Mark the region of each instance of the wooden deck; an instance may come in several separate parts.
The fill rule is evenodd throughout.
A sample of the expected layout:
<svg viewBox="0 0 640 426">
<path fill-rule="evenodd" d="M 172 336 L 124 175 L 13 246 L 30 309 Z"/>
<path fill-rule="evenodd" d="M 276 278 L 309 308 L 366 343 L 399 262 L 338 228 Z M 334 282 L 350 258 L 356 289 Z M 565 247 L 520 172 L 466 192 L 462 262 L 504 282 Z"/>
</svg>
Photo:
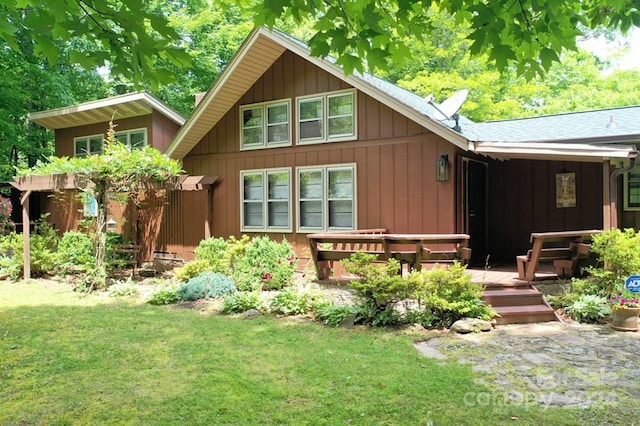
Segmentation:
<svg viewBox="0 0 640 426">
<path fill-rule="evenodd" d="M 513 264 L 512 265 L 494 266 L 486 269 L 468 267 L 467 270 L 472 276 L 472 281 L 479 284 L 483 284 L 489 287 L 528 287 L 532 283 L 518 279 L 517 265 Z M 558 279 L 552 265 L 540 265 L 537 273 L 538 279 L 537 284 L 554 282 Z"/>
</svg>

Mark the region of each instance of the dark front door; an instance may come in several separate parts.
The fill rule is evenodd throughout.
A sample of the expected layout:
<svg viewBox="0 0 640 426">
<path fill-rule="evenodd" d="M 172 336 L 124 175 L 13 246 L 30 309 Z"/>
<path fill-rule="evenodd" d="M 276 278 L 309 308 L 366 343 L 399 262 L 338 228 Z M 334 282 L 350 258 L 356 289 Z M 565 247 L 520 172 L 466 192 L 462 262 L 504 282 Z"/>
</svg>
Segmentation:
<svg viewBox="0 0 640 426">
<path fill-rule="evenodd" d="M 463 216 L 465 233 L 470 234 L 470 246 L 472 250 L 471 265 L 478 266 L 484 265 L 488 263 L 488 217 L 487 213 L 488 209 L 488 199 L 487 195 L 488 189 L 488 164 L 483 162 L 465 158 L 463 158 Z"/>
</svg>

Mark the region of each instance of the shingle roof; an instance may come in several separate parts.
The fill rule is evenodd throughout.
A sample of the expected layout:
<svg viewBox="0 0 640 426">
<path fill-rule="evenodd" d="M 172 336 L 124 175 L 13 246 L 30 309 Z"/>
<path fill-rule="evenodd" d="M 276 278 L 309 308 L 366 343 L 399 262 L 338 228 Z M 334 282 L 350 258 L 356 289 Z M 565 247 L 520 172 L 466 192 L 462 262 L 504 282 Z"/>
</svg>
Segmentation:
<svg viewBox="0 0 640 426">
<path fill-rule="evenodd" d="M 462 132 L 469 140 L 483 142 L 536 142 L 587 141 L 591 143 L 604 142 L 640 141 L 640 106 L 625 107 L 559 114 L 518 119 L 475 123 L 463 127 Z"/>
</svg>

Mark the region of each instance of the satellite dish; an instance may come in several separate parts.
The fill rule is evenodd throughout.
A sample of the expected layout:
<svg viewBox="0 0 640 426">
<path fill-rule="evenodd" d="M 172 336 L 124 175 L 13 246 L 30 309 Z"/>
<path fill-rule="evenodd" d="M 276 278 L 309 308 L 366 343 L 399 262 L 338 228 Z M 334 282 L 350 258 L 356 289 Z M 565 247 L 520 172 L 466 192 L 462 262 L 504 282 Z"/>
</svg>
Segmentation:
<svg viewBox="0 0 640 426">
<path fill-rule="evenodd" d="M 462 89 L 447 99 L 439 105 L 433 102 L 433 94 L 426 97 L 427 102 L 435 108 L 434 118 L 439 121 L 452 119 L 453 117 L 458 111 L 466 100 L 468 93 L 468 89 Z"/>
<path fill-rule="evenodd" d="M 465 101 L 468 95 L 468 89 L 462 89 L 454 94 L 439 105 L 433 101 L 434 98 L 432 94 L 429 95 L 425 98 L 428 103 L 433 106 L 435 110 L 434 114 L 434 118 L 439 121 L 454 119 L 456 120 L 456 125 L 452 128 L 459 132 L 461 129 L 458 122 L 459 116 L 457 113 Z"/>
</svg>

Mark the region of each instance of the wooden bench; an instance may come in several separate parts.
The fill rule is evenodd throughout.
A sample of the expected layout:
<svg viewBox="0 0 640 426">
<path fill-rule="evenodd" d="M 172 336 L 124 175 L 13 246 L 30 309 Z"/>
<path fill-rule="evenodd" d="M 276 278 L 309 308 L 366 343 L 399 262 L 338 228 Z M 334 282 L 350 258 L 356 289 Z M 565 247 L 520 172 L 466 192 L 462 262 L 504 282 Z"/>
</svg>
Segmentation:
<svg viewBox="0 0 640 426">
<path fill-rule="evenodd" d="M 578 261 L 589 256 L 590 248 L 590 241 L 592 236 L 601 232 L 600 230 L 581 230 L 577 231 L 570 231 L 550 232 L 532 233 L 530 239 L 533 247 L 524 255 L 516 256 L 519 280 L 532 281 L 536 279 L 536 272 L 540 262 L 553 262 L 556 272 L 557 277 L 566 278 L 574 276 L 576 272 Z"/>
<path fill-rule="evenodd" d="M 132 244 L 114 244 L 113 247 L 112 252 L 117 255 L 117 259 L 110 259 L 108 262 L 109 265 L 113 267 L 132 267 L 134 274 L 138 263 L 139 254 L 141 247 L 140 245 Z"/>
<path fill-rule="evenodd" d="M 377 255 L 377 259 L 382 261 L 388 259 L 385 249 L 386 244 L 383 236 L 386 232 L 386 229 L 379 228 L 371 229 L 340 231 L 328 233 L 311 234 L 307 236 L 318 279 L 324 280 L 330 277 L 334 262 L 349 258 L 353 254 L 359 251 Z"/>
<path fill-rule="evenodd" d="M 311 253 L 316 269 L 318 279 L 328 279 L 331 274 L 334 261 L 338 261 L 348 258 L 353 254 L 360 251 L 376 255 L 376 260 L 385 261 L 394 258 L 402 264 L 408 264 L 410 269 L 420 270 L 422 262 L 450 262 L 457 260 L 465 263 L 470 259 L 471 250 L 468 246 L 469 235 L 463 234 L 387 234 L 385 229 L 364 230 L 313 234 L 307 236 L 311 249 Z M 429 247 L 446 245 L 454 248 L 442 250 L 433 250 Z"/>
</svg>

